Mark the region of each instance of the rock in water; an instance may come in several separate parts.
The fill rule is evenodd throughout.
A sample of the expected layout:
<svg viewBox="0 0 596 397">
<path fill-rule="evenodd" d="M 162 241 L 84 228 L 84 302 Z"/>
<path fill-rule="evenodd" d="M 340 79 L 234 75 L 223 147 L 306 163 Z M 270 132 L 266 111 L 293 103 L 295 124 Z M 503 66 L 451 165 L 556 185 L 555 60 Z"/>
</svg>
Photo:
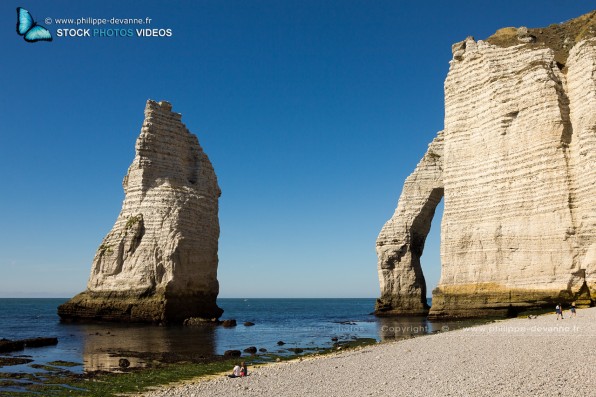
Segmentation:
<svg viewBox="0 0 596 397">
<path fill-rule="evenodd" d="M 237 325 L 237 321 L 234 319 L 228 319 L 230 320 L 225 320 L 222 322 L 222 326 L 228 328 L 232 327 L 236 327 Z"/>
<path fill-rule="evenodd" d="M 454 55 L 445 84 L 445 124 L 412 174 L 407 178 L 394 215 L 384 226 L 377 240 L 378 267 L 381 292 L 375 311 L 380 315 L 427 313 L 425 280 L 419 263 L 436 206 L 444 196 L 444 213 L 441 226 L 441 279 L 434 292 L 430 315 L 436 317 L 465 317 L 512 314 L 525 307 L 552 305 L 573 300 L 589 305 L 596 297 L 596 121 L 596 11 L 574 20 L 542 29 L 520 29 L 525 37 L 533 37 L 532 42 L 520 43 L 518 29 L 504 28 L 486 41 L 476 41 L 471 37 L 453 46 Z"/>
<path fill-rule="evenodd" d="M 189 132 L 181 120 L 181 114 L 172 112 L 170 103 L 149 100 L 146 105 L 144 122 L 136 146 L 136 155 L 123 182 L 125 197 L 122 209 L 113 227 L 96 252 L 86 290 L 58 308 L 58 313 L 63 320 L 98 320 L 160 323 L 169 322 L 181 322 L 188 317 L 219 318 L 223 312 L 216 304 L 219 287 L 217 279 L 219 227 L 218 218 L 218 200 L 221 192 L 211 163 L 199 144 L 197 137 Z"/>
<path fill-rule="evenodd" d="M 244 348 L 244 352 L 252 354 L 256 354 L 257 352 L 257 348 L 254 346 L 250 346 L 252 347 L 249 347 L 245 349 Z"/>
<path fill-rule="evenodd" d="M 240 350 L 226 350 L 224 353 L 224 357 L 240 357 L 242 353 Z"/>
</svg>

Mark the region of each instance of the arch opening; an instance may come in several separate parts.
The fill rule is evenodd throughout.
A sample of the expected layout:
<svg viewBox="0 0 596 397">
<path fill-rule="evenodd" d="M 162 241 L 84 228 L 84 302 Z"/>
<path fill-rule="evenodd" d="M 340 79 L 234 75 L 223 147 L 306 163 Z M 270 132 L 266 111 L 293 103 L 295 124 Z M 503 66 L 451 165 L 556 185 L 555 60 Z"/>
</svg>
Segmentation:
<svg viewBox="0 0 596 397">
<path fill-rule="evenodd" d="M 426 238 L 423 254 L 425 258 L 421 258 L 421 270 L 423 274 L 426 285 L 426 301 L 429 306 L 432 306 L 432 291 L 438 286 L 441 273 L 441 256 L 440 252 L 441 236 L 441 227 L 444 209 L 444 201 L 442 198 L 434 210 L 434 215 L 431 222 L 430 230 Z"/>
</svg>

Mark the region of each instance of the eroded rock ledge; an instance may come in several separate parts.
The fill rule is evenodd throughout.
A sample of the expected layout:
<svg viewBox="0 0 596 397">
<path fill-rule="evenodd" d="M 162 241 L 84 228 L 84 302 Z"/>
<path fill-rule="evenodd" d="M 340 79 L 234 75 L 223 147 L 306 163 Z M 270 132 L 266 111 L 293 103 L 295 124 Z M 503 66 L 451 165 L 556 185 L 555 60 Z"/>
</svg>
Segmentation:
<svg viewBox="0 0 596 397">
<path fill-rule="evenodd" d="M 596 146 L 596 20 L 594 12 L 567 23 L 543 29 L 505 29 L 486 42 L 469 38 L 453 46 L 453 58 L 445 84 L 445 125 L 413 173 L 406 181 L 394 215 L 384 226 L 377 240 L 378 267 L 381 292 L 375 311 L 379 314 L 425 314 L 425 289 L 420 260 L 436 205 L 444 196 L 444 213 L 441 226 L 441 280 L 434 292 L 430 317 L 467 317 L 511 314 L 524 308 L 551 305 L 560 301 L 590 305 L 596 297 Z"/>
<path fill-rule="evenodd" d="M 189 317 L 218 318 L 223 312 L 216 304 L 219 287 L 217 279 L 219 226 L 218 219 L 218 199 L 221 193 L 211 163 L 199 144 L 197 137 L 189 132 L 181 120 L 181 114 L 172 112 L 170 103 L 148 100 L 145 110 L 145 119 L 136 146 L 136 155 L 123 182 L 125 197 L 122 209 L 113 227 L 96 252 L 86 290 L 58 308 L 58 314 L 65 321 L 88 320 L 145 322 L 157 323 L 180 322 Z"/>
</svg>

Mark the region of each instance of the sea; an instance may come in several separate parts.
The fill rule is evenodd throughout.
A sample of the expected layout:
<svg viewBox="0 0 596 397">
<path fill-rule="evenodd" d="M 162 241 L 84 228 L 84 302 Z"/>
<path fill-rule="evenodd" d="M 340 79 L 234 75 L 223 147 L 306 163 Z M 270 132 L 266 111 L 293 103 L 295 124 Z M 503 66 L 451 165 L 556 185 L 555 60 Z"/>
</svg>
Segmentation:
<svg viewBox="0 0 596 397">
<path fill-rule="evenodd" d="M 102 323 L 61 323 L 57 314 L 57 307 L 68 299 L 15 299 L 0 299 L 0 339 L 20 339 L 38 337 L 57 337 L 59 342 L 56 346 L 29 348 L 18 352 L 0 353 L 4 357 L 26 357 L 32 359 L 32 363 L 0 367 L 0 372 L 36 372 L 42 366 L 57 360 L 67 361 L 78 364 L 69 369 L 74 372 L 118 371 L 120 359 L 127 359 L 132 367 L 145 367 L 144 354 L 174 354 L 200 356 L 222 355 L 227 350 L 243 350 L 252 346 L 268 351 L 257 354 L 291 355 L 296 353 L 287 349 L 296 348 L 303 349 L 305 354 L 319 348 L 332 348 L 336 342 L 348 341 L 360 338 L 373 338 L 379 342 L 407 338 L 469 326 L 469 322 L 447 321 L 434 322 L 421 317 L 379 318 L 373 315 L 375 299 L 364 298 L 344 299 L 218 299 L 218 305 L 225 310 L 222 319 L 236 319 L 238 326 L 230 328 L 215 326 L 197 327 Z M 244 322 L 252 322 L 255 326 L 245 326 Z"/>
</svg>

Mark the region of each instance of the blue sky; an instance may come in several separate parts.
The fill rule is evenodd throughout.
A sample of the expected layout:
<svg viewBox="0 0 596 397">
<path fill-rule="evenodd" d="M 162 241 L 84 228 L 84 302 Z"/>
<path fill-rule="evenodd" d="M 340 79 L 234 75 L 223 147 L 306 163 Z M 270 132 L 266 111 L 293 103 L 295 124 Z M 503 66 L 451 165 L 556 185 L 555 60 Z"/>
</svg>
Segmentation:
<svg viewBox="0 0 596 397">
<path fill-rule="evenodd" d="M 139 133 L 146 99 L 169 100 L 211 158 L 221 185 L 219 276 L 221 297 L 378 297 L 375 240 L 384 222 L 392 215 L 405 178 L 411 173 L 443 122 L 443 84 L 451 57 L 451 44 L 472 35 L 481 40 L 505 26 L 547 26 L 590 12 L 594 5 L 587 1 L 482 1 L 252 1 L 27 1 L 16 3 L 5 1 L 0 5 L 0 44 L 4 55 L 0 63 L 0 174 L 3 182 L 0 197 L 0 296 L 69 297 L 85 289 L 94 253 L 118 215 L 123 198 L 121 182 L 134 156 L 134 143 Z M 172 37 L 57 37 L 57 18 L 152 18 L 150 28 L 172 29 Z M 38 22 L 54 34 L 54 42 L 27 43 L 15 33 L 16 8 L 27 8 Z M 439 280 L 439 211 L 436 215 L 422 260 L 429 292 Z"/>
</svg>

